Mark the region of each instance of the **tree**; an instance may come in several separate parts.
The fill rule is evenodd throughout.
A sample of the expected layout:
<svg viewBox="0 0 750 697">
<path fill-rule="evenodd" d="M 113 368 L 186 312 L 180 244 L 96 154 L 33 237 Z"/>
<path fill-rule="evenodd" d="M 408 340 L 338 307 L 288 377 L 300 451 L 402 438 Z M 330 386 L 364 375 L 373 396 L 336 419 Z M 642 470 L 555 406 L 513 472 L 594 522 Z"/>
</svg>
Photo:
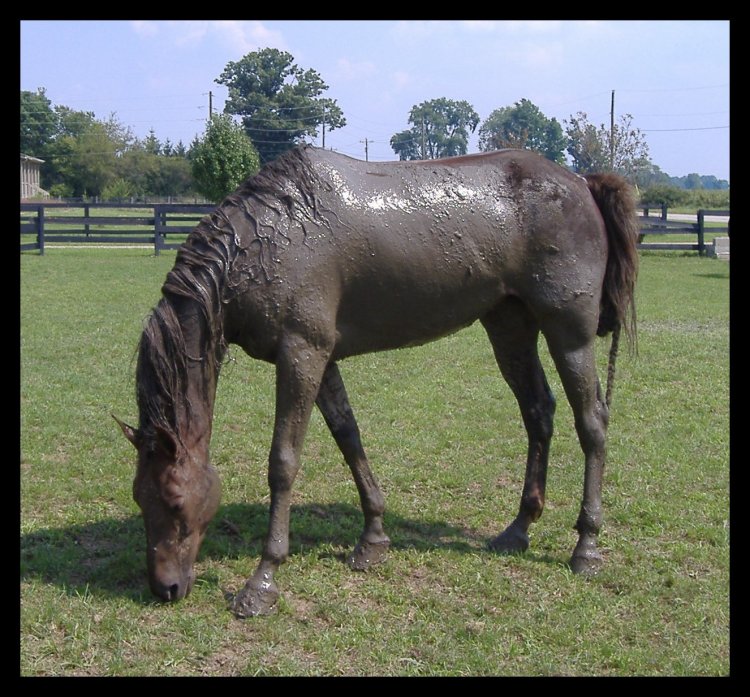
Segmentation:
<svg viewBox="0 0 750 697">
<path fill-rule="evenodd" d="M 143 143 L 144 148 L 145 147 L 146 151 L 154 155 L 159 155 L 162 151 L 162 145 L 158 139 L 152 127 Z"/>
<path fill-rule="evenodd" d="M 390 141 L 391 147 L 401 160 L 433 159 L 467 154 L 469 131 L 474 132 L 480 119 L 473 107 L 466 101 L 459 101 L 440 98 L 421 103 L 412 107 L 408 120 L 412 127 L 393 135 Z"/>
<path fill-rule="evenodd" d="M 629 114 L 623 115 L 613 128 L 602 124 L 597 128 L 589 122 L 586 113 L 580 112 L 567 121 L 568 152 L 573 160 L 573 167 L 576 172 L 583 174 L 594 172 L 614 171 L 626 177 L 633 183 L 641 186 L 652 178 L 654 166 L 650 163 L 648 147 L 643 133 L 632 125 L 633 117 Z"/>
<path fill-rule="evenodd" d="M 608 171 L 610 162 L 609 136 L 603 125 L 598 129 L 588 121 L 586 113 L 580 111 L 577 115 L 573 116 L 566 122 L 568 142 L 567 150 L 573 160 L 573 169 L 577 172 L 583 174 Z"/>
<path fill-rule="evenodd" d="M 61 137 L 56 144 L 56 149 L 59 154 L 56 160 L 59 175 L 70 185 L 72 196 L 99 196 L 110 181 L 115 178 L 116 156 L 116 144 L 112 142 L 104 126 L 99 122 L 93 122 L 88 129 L 77 137 L 66 135 Z"/>
<path fill-rule="evenodd" d="M 50 144 L 58 132 L 58 119 L 50 101 L 47 97 L 44 88 L 39 88 L 37 92 L 21 91 L 20 96 L 20 153 L 44 159 Z"/>
<path fill-rule="evenodd" d="M 479 149 L 484 152 L 506 148 L 518 148 L 534 150 L 553 161 L 563 164 L 566 141 L 560 124 L 555 118 L 549 119 L 530 100 L 522 99 L 511 107 L 505 107 L 494 110 L 481 126 L 479 132 Z"/>
<path fill-rule="evenodd" d="M 317 72 L 311 69 L 304 70 L 296 65 L 291 54 L 270 47 L 247 55 L 237 62 L 229 62 L 216 83 L 227 86 L 229 93 L 224 109 L 225 114 L 241 116 L 245 130 L 258 151 L 262 163 L 268 162 L 302 141 L 307 136 L 315 136 L 320 126 L 330 131 L 347 125 L 342 112 L 334 100 L 320 97 L 329 88 Z"/>
<path fill-rule="evenodd" d="M 191 167 L 196 189 L 210 201 L 218 202 L 238 187 L 249 176 L 258 172 L 260 164 L 259 154 L 251 141 L 246 135 L 242 127 L 234 123 L 229 115 L 217 115 L 210 120 L 202 139 L 196 138 L 191 148 L 190 155 Z"/>
<path fill-rule="evenodd" d="M 92 112 L 75 111 L 58 105 L 55 109 L 58 120 L 58 132 L 47 151 L 52 169 L 48 173 L 48 180 L 43 180 L 51 192 L 71 196 L 98 196 L 117 175 L 118 158 L 126 149 L 132 137 L 129 130 L 121 124 L 112 116 L 106 121 L 97 121 Z"/>
</svg>

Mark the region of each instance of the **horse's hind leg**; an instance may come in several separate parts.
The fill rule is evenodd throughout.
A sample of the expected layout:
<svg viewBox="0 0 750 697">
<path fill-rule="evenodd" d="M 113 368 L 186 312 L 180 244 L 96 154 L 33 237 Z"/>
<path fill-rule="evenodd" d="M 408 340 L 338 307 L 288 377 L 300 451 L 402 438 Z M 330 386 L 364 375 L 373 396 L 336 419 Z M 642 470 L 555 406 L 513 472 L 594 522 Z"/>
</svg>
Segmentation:
<svg viewBox="0 0 750 697">
<path fill-rule="evenodd" d="M 384 498 L 375 478 L 370 469 L 361 441 L 360 434 L 338 367 L 335 363 L 330 363 L 326 368 L 316 402 L 347 464 L 350 468 L 358 490 L 365 519 L 365 527 L 358 543 L 348 559 L 349 566 L 356 570 L 364 570 L 384 559 L 391 541 L 385 534 L 383 528 Z"/>
<path fill-rule="evenodd" d="M 602 522 L 601 490 L 606 446 L 606 436 L 609 414 L 601 389 L 595 365 L 593 332 L 586 340 L 572 335 L 559 324 L 555 331 L 546 335 L 549 348 L 558 370 L 567 396 L 573 411 L 576 429 L 585 460 L 584 490 L 582 502 L 576 525 L 579 537 L 570 562 L 573 572 L 589 575 L 596 573 L 601 566 L 602 558 L 597 548 L 597 538 Z"/>
<path fill-rule="evenodd" d="M 499 368 L 516 396 L 528 436 L 527 462 L 524 486 L 519 511 L 516 517 L 503 533 L 491 541 L 490 547 L 496 551 L 510 553 L 525 551 L 529 545 L 528 529 L 543 513 L 550 441 L 552 436 L 555 401 L 547 383 L 537 350 L 539 328 L 534 318 L 520 301 L 510 297 L 484 318 L 482 322 L 491 341 Z"/>
</svg>

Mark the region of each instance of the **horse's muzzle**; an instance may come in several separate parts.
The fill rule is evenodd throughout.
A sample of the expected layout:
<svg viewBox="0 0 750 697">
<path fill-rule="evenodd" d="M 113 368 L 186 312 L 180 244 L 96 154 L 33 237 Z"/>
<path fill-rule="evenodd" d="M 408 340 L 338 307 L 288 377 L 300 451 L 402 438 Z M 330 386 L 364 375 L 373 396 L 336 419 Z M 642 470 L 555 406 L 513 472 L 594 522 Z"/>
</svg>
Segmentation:
<svg viewBox="0 0 750 697">
<path fill-rule="evenodd" d="M 156 597 L 165 602 L 172 602 L 180 600 L 188 596 L 192 588 L 194 580 L 194 573 L 192 570 L 186 577 L 168 576 L 150 579 L 150 587 L 152 592 Z"/>
</svg>

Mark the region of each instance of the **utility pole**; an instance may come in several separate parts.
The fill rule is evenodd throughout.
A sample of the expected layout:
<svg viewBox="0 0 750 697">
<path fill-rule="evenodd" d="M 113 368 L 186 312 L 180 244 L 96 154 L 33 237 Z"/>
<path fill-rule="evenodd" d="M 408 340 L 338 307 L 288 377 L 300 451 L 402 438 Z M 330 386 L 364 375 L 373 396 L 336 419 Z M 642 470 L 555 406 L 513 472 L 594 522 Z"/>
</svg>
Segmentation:
<svg viewBox="0 0 750 697">
<path fill-rule="evenodd" d="M 323 111 L 322 132 L 322 147 L 324 150 L 325 146 L 325 107 L 323 107 Z"/>
<path fill-rule="evenodd" d="M 364 140 L 359 142 L 363 142 L 365 146 L 365 157 L 366 161 L 369 161 L 368 150 L 368 140 L 366 137 Z"/>
<path fill-rule="evenodd" d="M 210 90 L 208 94 L 209 98 L 209 122 L 210 120 L 211 122 L 213 113 L 212 100 L 213 95 L 211 91 Z"/>
<path fill-rule="evenodd" d="M 610 170 L 614 172 L 615 146 L 614 131 L 615 115 L 614 117 L 615 109 L 615 90 L 612 90 L 611 97 L 610 127 Z"/>
<path fill-rule="evenodd" d="M 424 160 L 426 159 L 425 142 L 425 126 L 424 115 L 422 115 L 421 126 L 421 159 Z"/>
</svg>

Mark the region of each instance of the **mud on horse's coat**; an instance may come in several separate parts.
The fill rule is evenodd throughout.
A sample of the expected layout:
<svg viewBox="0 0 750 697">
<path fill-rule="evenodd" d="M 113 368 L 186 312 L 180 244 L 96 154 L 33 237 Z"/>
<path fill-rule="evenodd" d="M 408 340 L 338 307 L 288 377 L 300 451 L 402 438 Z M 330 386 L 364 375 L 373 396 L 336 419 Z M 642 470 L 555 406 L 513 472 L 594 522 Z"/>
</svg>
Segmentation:
<svg viewBox="0 0 750 697">
<path fill-rule="evenodd" d="M 544 335 L 572 408 L 585 463 L 584 490 L 571 564 L 574 572 L 594 573 L 602 561 L 595 542 L 601 523 L 601 485 L 609 402 L 601 394 L 594 358 L 595 335 L 613 334 L 609 376 L 611 380 L 620 328 L 634 332 L 633 294 L 637 268 L 637 222 L 630 188 L 613 174 L 582 178 L 527 151 L 508 151 L 425 162 L 367 163 L 308 146 L 290 151 L 250 179 L 201 222 L 182 247 L 141 338 L 136 378 L 139 427 L 120 426 L 139 452 L 133 493 L 146 523 L 148 579 L 153 593 L 167 601 L 183 598 L 195 580 L 193 566 L 208 524 L 219 506 L 219 479 L 208 458 L 217 379 L 227 344 L 237 344 L 251 356 L 276 365 L 276 410 L 269 464 L 271 499 L 268 533 L 259 565 L 231 602 L 238 617 L 271 612 L 279 596 L 274 574 L 288 555 L 290 497 L 311 412 L 317 404 L 353 475 L 364 512 L 364 530 L 348 564 L 361 570 L 382 560 L 390 543 L 383 529 L 384 498 L 369 466 L 337 364 L 347 356 L 425 343 L 480 320 L 489 337 L 499 368 L 517 398 L 529 440 L 526 476 L 518 515 L 489 546 L 504 553 L 528 548 L 528 528 L 542 514 L 554 404 L 537 352 L 539 333 Z"/>
</svg>

